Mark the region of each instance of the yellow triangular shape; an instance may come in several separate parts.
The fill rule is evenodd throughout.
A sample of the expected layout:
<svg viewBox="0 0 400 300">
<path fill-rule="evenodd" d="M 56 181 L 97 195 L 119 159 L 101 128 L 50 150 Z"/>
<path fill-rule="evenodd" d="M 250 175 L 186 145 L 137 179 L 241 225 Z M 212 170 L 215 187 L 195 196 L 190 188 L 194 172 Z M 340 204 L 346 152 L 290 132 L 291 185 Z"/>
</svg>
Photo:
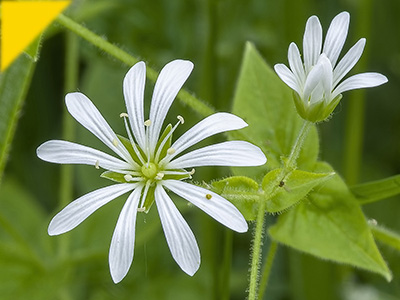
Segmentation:
<svg viewBox="0 0 400 300">
<path fill-rule="evenodd" d="M 63 10 L 69 5 L 71 1 L 2 1 L 1 6 L 1 12 L 2 16 L 1 21 L 1 35 L 2 39 L 1 44 L 1 71 L 7 68 L 12 61 L 51 23 L 57 16 Z"/>
</svg>

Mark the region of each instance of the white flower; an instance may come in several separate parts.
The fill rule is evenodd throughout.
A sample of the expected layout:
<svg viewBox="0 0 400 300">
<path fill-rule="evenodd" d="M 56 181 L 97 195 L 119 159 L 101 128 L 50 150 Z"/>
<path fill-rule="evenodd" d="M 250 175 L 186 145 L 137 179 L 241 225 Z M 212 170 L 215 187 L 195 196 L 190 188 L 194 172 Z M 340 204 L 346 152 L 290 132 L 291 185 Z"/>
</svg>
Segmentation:
<svg viewBox="0 0 400 300">
<path fill-rule="evenodd" d="M 383 75 L 378 73 L 363 73 L 352 76 L 341 82 L 344 77 L 354 66 L 360 58 L 364 48 L 366 40 L 362 38 L 347 52 L 338 63 L 338 59 L 346 39 L 348 31 L 350 16 L 348 12 L 342 12 L 333 19 L 326 35 L 324 44 L 322 48 L 322 28 L 317 16 L 310 16 L 307 22 L 303 39 L 303 48 L 304 64 L 301 59 L 299 49 L 295 43 L 290 44 L 288 52 L 288 58 L 290 69 L 285 64 L 276 64 L 274 68 L 279 77 L 291 88 L 295 91 L 295 101 L 297 109 L 302 117 L 311 121 L 315 122 L 323 120 L 329 116 L 341 99 L 341 93 L 350 90 L 377 86 L 387 82 L 387 78 Z"/>
<path fill-rule="evenodd" d="M 184 169 L 200 166 L 255 166 L 264 164 L 267 160 L 259 148 L 245 141 L 229 141 L 209 146 L 180 155 L 185 150 L 204 139 L 218 133 L 239 129 L 248 126 L 240 117 L 227 113 L 216 113 L 204 119 L 191 128 L 171 145 L 172 134 L 179 124 L 184 124 L 184 119 L 179 116 L 176 126 L 168 125 L 160 137 L 162 126 L 167 113 L 174 99 L 193 69 L 191 61 L 175 60 L 166 65 L 161 71 L 155 86 L 148 119 L 145 121 L 143 104 L 145 81 L 145 64 L 140 62 L 133 66 L 125 77 L 123 85 L 127 113 L 122 113 L 129 139 L 117 136 L 91 101 L 81 93 L 71 93 L 66 96 L 66 105 L 72 116 L 119 156 L 119 159 L 105 153 L 85 146 L 65 141 L 51 140 L 38 147 L 37 152 L 38 157 L 49 162 L 64 164 L 85 164 L 108 170 L 101 175 L 119 183 L 96 190 L 77 199 L 68 205 L 51 220 L 48 230 L 49 235 L 58 235 L 73 229 L 99 208 L 121 195 L 131 192 L 120 214 L 112 239 L 109 254 L 110 271 L 114 282 L 118 283 L 125 277 L 133 260 L 135 233 L 135 224 L 137 212 L 147 212 L 155 201 L 167 242 L 173 257 L 183 271 L 192 276 L 198 269 L 200 262 L 200 255 L 196 240 L 191 230 L 168 195 L 166 189 L 187 200 L 227 227 L 238 232 L 246 232 L 248 228 L 246 221 L 233 204 L 209 190 L 181 181 L 190 177 L 195 172 Z"/>
</svg>

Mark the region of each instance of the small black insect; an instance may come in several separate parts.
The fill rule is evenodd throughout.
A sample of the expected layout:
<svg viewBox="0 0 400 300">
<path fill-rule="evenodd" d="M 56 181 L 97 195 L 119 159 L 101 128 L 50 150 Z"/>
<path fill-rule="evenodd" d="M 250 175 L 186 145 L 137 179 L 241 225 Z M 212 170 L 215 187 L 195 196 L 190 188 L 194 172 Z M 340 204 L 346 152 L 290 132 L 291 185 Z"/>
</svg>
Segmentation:
<svg viewBox="0 0 400 300">
<path fill-rule="evenodd" d="M 279 187 L 283 187 L 285 184 L 285 183 L 282 179 L 279 184 Z"/>
</svg>

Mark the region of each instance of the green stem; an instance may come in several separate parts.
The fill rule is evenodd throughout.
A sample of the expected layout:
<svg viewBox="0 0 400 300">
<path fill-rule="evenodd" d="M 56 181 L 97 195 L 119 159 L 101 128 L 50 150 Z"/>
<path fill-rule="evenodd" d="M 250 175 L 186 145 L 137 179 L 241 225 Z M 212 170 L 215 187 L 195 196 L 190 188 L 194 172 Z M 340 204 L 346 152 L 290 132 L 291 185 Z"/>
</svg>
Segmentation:
<svg viewBox="0 0 400 300">
<path fill-rule="evenodd" d="M 299 156 L 300 152 L 301 149 L 304 143 L 306 137 L 313 123 L 309 121 L 305 120 L 300 130 L 295 142 L 293 146 L 290 154 L 284 165 L 284 171 L 290 171 L 296 168 L 296 162 Z"/>
<path fill-rule="evenodd" d="M 268 281 L 270 276 L 273 263 L 277 250 L 278 246 L 278 243 L 274 241 L 271 241 L 271 243 L 268 254 L 266 260 L 263 272 L 261 277 L 259 290 L 258 299 L 263 299 L 268 283 Z"/>
<path fill-rule="evenodd" d="M 135 64 L 140 60 L 107 41 L 102 37 L 96 34 L 62 14 L 57 17 L 57 22 L 102 50 L 124 63 L 130 66 Z M 201 116 L 207 116 L 216 112 L 212 108 L 205 103 L 195 97 L 185 90 L 182 89 L 178 94 L 177 97 L 182 103 L 189 106 Z M 146 75 L 151 81 L 155 82 L 157 78 L 158 74 L 154 69 L 147 67 Z"/>
<path fill-rule="evenodd" d="M 224 229 L 224 249 L 222 263 L 221 262 L 222 269 L 220 291 L 220 295 L 219 299 L 222 300 L 229 300 L 230 298 L 230 285 L 229 287 L 230 279 L 231 268 L 232 258 L 232 249 L 233 235 L 233 231 L 228 229 Z"/>
<path fill-rule="evenodd" d="M 78 82 L 79 66 L 79 39 L 73 34 L 67 31 L 66 38 L 66 51 L 65 62 L 64 91 L 67 93 L 76 90 Z M 59 197 L 60 201 L 60 207 L 62 208 L 72 201 L 73 197 L 73 165 L 61 165 L 60 182 L 60 193 Z M 75 123 L 65 107 L 64 107 L 62 116 L 63 122 L 62 136 L 64 140 L 73 140 L 75 135 L 74 133 Z M 64 257 L 67 255 L 69 246 L 69 240 L 68 236 L 65 236 L 59 240 L 59 252 L 60 256 Z"/>
<path fill-rule="evenodd" d="M 260 204 L 257 216 L 253 244 L 252 258 L 250 274 L 249 293 L 248 300 L 256 300 L 259 272 L 260 261 L 261 255 L 261 249 L 264 230 L 265 201 L 260 201 Z"/>
<path fill-rule="evenodd" d="M 260 196 L 259 206 L 258 211 L 254 236 L 252 250 L 252 257 L 250 273 L 249 292 L 248 300 L 253 300 L 257 299 L 258 280 L 259 276 L 258 272 L 260 264 L 262 240 L 263 238 L 264 222 L 265 208 L 267 199 L 265 195 L 269 195 L 270 197 L 276 193 L 276 189 L 279 185 L 279 182 L 271 185 L 271 190 L 265 191 L 263 196 Z M 280 177 L 284 177 L 289 172 L 290 172 L 296 168 L 298 158 L 302 147 L 309 131 L 313 123 L 305 120 L 299 132 L 288 158 L 284 162 L 284 166 L 282 169 L 282 173 Z M 272 261 L 274 257 L 272 257 L 270 263 L 272 266 Z M 263 287 L 265 290 L 266 286 Z"/>
</svg>

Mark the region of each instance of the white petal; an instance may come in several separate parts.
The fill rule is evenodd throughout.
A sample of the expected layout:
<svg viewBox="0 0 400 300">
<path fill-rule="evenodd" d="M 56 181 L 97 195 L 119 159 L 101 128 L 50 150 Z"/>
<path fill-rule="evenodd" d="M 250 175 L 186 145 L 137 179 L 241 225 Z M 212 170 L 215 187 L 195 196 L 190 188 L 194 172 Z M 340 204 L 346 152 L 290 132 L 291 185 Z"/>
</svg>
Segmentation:
<svg viewBox="0 0 400 300">
<path fill-rule="evenodd" d="M 316 88 L 318 84 L 320 84 L 324 75 L 324 70 L 323 65 L 320 63 L 313 67 L 308 75 L 306 80 L 304 89 L 303 94 L 302 96 L 305 101 L 308 101 L 309 98 L 314 89 Z"/>
<path fill-rule="evenodd" d="M 201 166 L 257 166 L 265 164 L 267 159 L 261 150 L 256 146 L 250 143 L 243 141 L 230 141 L 212 145 L 195 150 L 184 155 L 170 162 L 167 166 L 168 169 L 177 169 Z"/>
<path fill-rule="evenodd" d="M 177 155 L 191 146 L 201 141 L 206 138 L 219 133 L 234 130 L 240 129 L 249 125 L 239 117 L 229 113 L 216 113 L 199 122 L 186 132 L 170 146 L 176 151 L 168 158 L 171 159 Z"/>
<path fill-rule="evenodd" d="M 296 81 L 295 75 L 294 75 L 286 65 L 282 64 L 276 64 L 274 67 L 275 71 L 282 81 L 287 84 L 290 88 L 294 90 L 299 94 L 301 94 L 301 90 Z"/>
<path fill-rule="evenodd" d="M 288 57 L 289 65 L 292 71 L 296 78 L 298 87 L 299 86 L 303 86 L 305 82 L 305 72 L 303 64 L 300 57 L 300 53 L 298 48 L 296 44 L 295 43 L 291 43 L 289 47 L 288 53 Z"/>
<path fill-rule="evenodd" d="M 187 200 L 205 212 L 220 223 L 229 228 L 238 232 L 246 232 L 248 228 L 247 222 L 237 208 L 232 203 L 215 193 L 203 188 L 177 180 L 165 180 L 162 184 L 179 196 Z"/>
<path fill-rule="evenodd" d="M 350 16 L 348 12 L 342 12 L 336 16 L 332 21 L 328 30 L 325 40 L 324 44 L 323 51 L 328 57 L 331 61 L 333 68 L 336 63 L 345 42 L 347 36 L 350 19 Z"/>
<path fill-rule="evenodd" d="M 348 78 L 341 83 L 333 92 L 332 98 L 333 98 L 345 91 L 363 88 L 366 88 L 378 86 L 387 82 L 388 80 L 384 75 L 377 73 L 361 73 Z"/>
<path fill-rule="evenodd" d="M 109 260 L 110 272 L 114 283 L 118 283 L 125 277 L 128 272 L 132 262 L 134 254 L 135 233 L 136 217 L 142 188 L 137 188 L 129 196 L 121 212 L 116 226 L 113 235 L 110 247 L 109 256 Z"/>
<path fill-rule="evenodd" d="M 145 146 L 144 115 L 143 109 L 144 111 L 144 93 L 146 77 L 146 67 L 144 62 L 138 62 L 129 70 L 124 79 L 123 86 L 124 96 L 127 110 L 129 117 L 129 121 L 135 138 L 140 147 L 144 150 Z"/>
<path fill-rule="evenodd" d="M 190 228 L 170 198 L 166 193 L 161 185 L 157 185 L 155 192 L 155 199 L 161 222 L 166 239 L 172 255 L 177 263 L 184 272 L 191 276 L 198 270 L 200 263 L 200 254 L 196 240 Z"/>
<path fill-rule="evenodd" d="M 121 195 L 135 188 L 138 184 L 132 184 L 125 183 L 121 184 L 116 184 L 99 189 L 80 197 L 68 205 L 52 219 L 49 225 L 48 230 L 49 235 L 58 235 L 71 230 L 77 226 L 95 211 L 102 206 Z"/>
<path fill-rule="evenodd" d="M 321 78 L 321 82 L 324 92 L 327 101 L 330 101 L 329 97 L 330 97 L 332 90 L 333 73 L 332 66 L 330 61 L 324 53 L 320 56 L 319 62 L 322 66 L 323 74 Z"/>
<path fill-rule="evenodd" d="M 154 90 L 150 110 L 150 118 L 151 124 L 149 128 L 150 150 L 153 153 L 159 137 L 160 131 L 167 113 L 174 99 L 193 69 L 193 62 L 182 60 L 174 60 L 166 65 L 161 71 L 158 77 Z"/>
<path fill-rule="evenodd" d="M 322 42 L 322 28 L 319 19 L 315 16 L 311 16 L 307 21 L 305 31 L 303 38 L 303 47 L 304 63 L 306 72 L 309 72 L 312 66 L 316 64 L 318 59 L 321 52 Z"/>
<path fill-rule="evenodd" d="M 115 171 L 132 169 L 132 166 L 126 162 L 98 150 L 71 142 L 59 140 L 52 140 L 44 143 L 37 148 L 37 156 L 41 159 L 48 162 L 63 164 L 83 164 L 102 167 L 102 168 Z"/>
<path fill-rule="evenodd" d="M 366 41 L 363 37 L 353 46 L 339 62 L 335 68 L 334 70 L 333 79 L 333 86 L 336 86 L 339 82 L 354 66 L 357 63 L 361 56 L 363 52 L 365 45 Z"/>
<path fill-rule="evenodd" d="M 66 102 L 67 108 L 71 115 L 81 124 L 90 131 L 106 145 L 122 158 L 131 163 L 134 164 L 134 163 L 127 149 L 123 145 L 96 107 L 94 105 L 84 94 L 76 92 L 77 93 L 70 93 L 66 95 Z"/>
</svg>

